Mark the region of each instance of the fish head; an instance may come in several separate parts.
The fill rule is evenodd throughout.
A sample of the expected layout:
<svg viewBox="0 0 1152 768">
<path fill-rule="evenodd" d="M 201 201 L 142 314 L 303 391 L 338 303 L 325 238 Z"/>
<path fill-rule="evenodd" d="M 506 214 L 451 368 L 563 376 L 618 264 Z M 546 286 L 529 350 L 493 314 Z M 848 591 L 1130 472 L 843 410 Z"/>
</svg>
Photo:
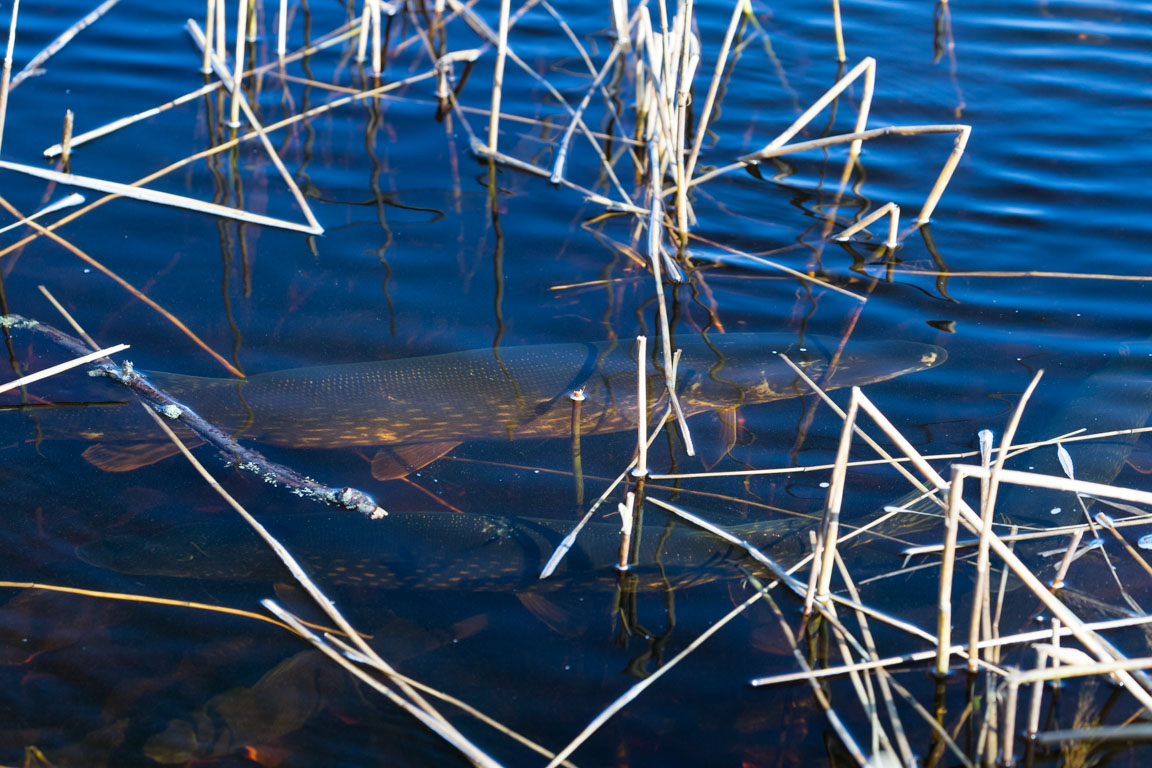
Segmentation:
<svg viewBox="0 0 1152 768">
<path fill-rule="evenodd" d="M 850 341 L 841 349 L 837 339 L 810 337 L 803 342 L 774 335 L 748 334 L 726 334 L 710 337 L 707 345 L 695 345 L 690 349 L 686 347 L 678 370 L 682 399 L 694 404 L 693 410 L 759 403 L 811 394 L 812 389 L 785 359 L 826 390 L 874 383 L 941 365 L 947 358 L 946 350 L 935 345 L 899 340 Z"/>
</svg>

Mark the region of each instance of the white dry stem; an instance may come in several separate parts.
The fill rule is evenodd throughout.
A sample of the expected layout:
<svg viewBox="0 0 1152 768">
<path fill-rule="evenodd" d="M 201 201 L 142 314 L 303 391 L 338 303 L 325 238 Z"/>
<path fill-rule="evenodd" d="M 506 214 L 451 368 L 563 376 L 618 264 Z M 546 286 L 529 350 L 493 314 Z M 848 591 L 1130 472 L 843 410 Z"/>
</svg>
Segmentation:
<svg viewBox="0 0 1152 768">
<path fill-rule="evenodd" d="M 900 214 L 900 207 L 893 202 L 889 202 L 856 223 L 848 227 L 834 237 L 838 241 L 846 241 L 854 234 L 861 231 L 874 222 L 886 215 L 889 215 L 889 228 L 888 235 L 885 245 L 889 248 L 895 248 L 898 243 L 898 234 Z"/>
<path fill-rule="evenodd" d="M 66 185 L 90 189 L 127 198 L 169 206 L 260 225 L 312 234 L 321 234 L 324 230 L 318 226 L 304 225 L 178 195 L 90 177 L 62 173 L 48 169 L 0 160 L 0 169 L 8 170 L 50 180 Z"/>
<path fill-rule="evenodd" d="M 1010 548 L 996 537 L 991 537 L 990 547 L 1052 614 L 1070 627 L 1073 634 L 1090 652 L 1103 662 L 1112 662 L 1121 656 L 1120 652 L 1104 639 L 1087 630 L 1083 621 L 1051 593 Z M 1152 494 L 1112 487 L 1101 484 L 1067 480 L 1006 469 L 999 472 L 999 482 L 1029 484 L 1088 493 L 1137 502 L 1152 503 Z M 939 489 L 947 488 L 948 484 L 923 458 L 908 441 L 858 388 L 854 386 L 851 396 L 860 398 L 860 405 L 912 461 L 919 471 Z M 1128 672 L 1120 672 L 1119 676 L 1120 684 L 1144 706 L 1152 710 L 1152 696 Z M 958 506 L 961 521 L 972 530 L 978 530 L 982 527 L 980 518 L 962 499 Z M 990 476 L 989 470 L 961 465 L 966 474 L 978 478 Z"/>
<path fill-rule="evenodd" d="M 2 145 L 8 96 L 10 85 L 12 62 L 20 0 L 14 0 L 12 5 L 8 37 L 5 57 L 3 63 L 2 74 L 0 74 L 0 148 Z"/>
<path fill-rule="evenodd" d="M 52 376 L 62 372 L 114 354 L 129 348 L 129 344 L 119 344 L 114 346 L 98 350 L 94 352 L 22 377 L 13 381 L 0 385 L 0 394 Z"/>
<path fill-rule="evenodd" d="M 6 226 L 0 228 L 0 234 L 7 232 L 20 226 L 25 225 L 55 211 L 82 204 L 86 199 L 80 193 L 73 193 L 68 195 L 60 200 L 50 204 L 33 214 L 20 219 Z"/>
<path fill-rule="evenodd" d="M 508 45 L 507 41 L 509 24 L 510 6 L 510 0 L 501 0 L 499 24 L 497 43 L 497 56 L 493 76 L 488 142 L 488 149 L 493 152 L 498 151 L 498 143 L 500 108 L 505 65 L 508 53 Z"/>
<path fill-rule="evenodd" d="M 23 69 L 12 78 L 10 88 L 14 90 L 24 79 L 43 73 L 42 65 L 71 41 L 77 34 L 100 18 L 109 10 L 119 2 L 119 0 L 106 0 L 87 14 L 54 40 L 28 62 Z"/>
<path fill-rule="evenodd" d="M 260 140 L 273 164 L 277 169 L 311 227 L 311 234 L 322 234 L 323 230 L 298 186 L 269 140 L 267 133 L 252 110 L 237 81 L 229 79 L 223 62 L 218 57 L 212 57 L 213 68 L 224 83 L 225 87 L 230 89 L 234 98 L 234 104 L 244 111 L 246 118 Z M 198 46 L 205 47 L 203 36 L 194 20 L 189 19 L 186 24 Z"/>
</svg>

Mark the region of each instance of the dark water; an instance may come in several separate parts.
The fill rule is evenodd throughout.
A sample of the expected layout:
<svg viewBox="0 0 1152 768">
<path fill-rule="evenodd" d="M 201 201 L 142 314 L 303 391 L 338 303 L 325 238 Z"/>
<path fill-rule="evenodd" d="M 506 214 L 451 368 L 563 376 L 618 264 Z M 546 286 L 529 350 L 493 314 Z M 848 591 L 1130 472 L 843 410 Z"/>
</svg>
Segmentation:
<svg viewBox="0 0 1152 768">
<path fill-rule="evenodd" d="M 1083 422 L 1141 427 L 1150 409 L 1127 398 L 1143 391 L 1149 243 L 1152 4 L 1067 2 L 962 4 L 872 2 L 844 6 L 848 65 L 836 65 L 829 8 L 796 3 L 753 6 L 764 35 L 746 26 L 700 166 L 724 164 L 769 142 L 855 62 L 872 55 L 879 65 L 869 126 L 966 122 L 974 129 L 965 155 L 928 228 L 909 234 L 893 256 L 862 238 L 845 245 L 825 239 L 831 215 L 844 221 L 894 200 L 910 223 L 952 146 L 952 136 L 891 137 L 868 142 L 848 189 L 838 190 L 846 149 L 807 152 L 709 182 L 695 194 L 696 235 L 762 255 L 868 298 L 865 303 L 762 267 L 702 265 L 690 282 L 667 291 L 679 334 L 702 329 L 904 339 L 946 347 L 947 365 L 868 388 L 869 397 L 925 452 L 970 451 L 980 428 L 998 430 L 1037 368 L 1047 372 L 1033 399 L 1034 431 L 1091 376 L 1127 354 L 1126 365 L 1083 410 Z M 208 345 L 247 373 L 485 347 L 633 337 L 657 327 L 652 279 L 625 254 L 644 251 L 632 218 L 596 219 L 604 209 L 543 179 L 498 166 L 495 214 L 489 200 L 488 167 L 474 159 L 458 116 L 438 120 L 432 79 L 377 102 L 348 105 L 271 136 L 326 232 L 319 238 L 121 199 L 61 227 L 58 233 L 182 320 Z M 360 690 L 282 629 L 200 611 L 7 589 L 2 628 L 0 764 L 18 764 L 33 745 L 58 765 L 148 765 L 151 758 L 202 765 L 449 765 L 460 758 L 379 696 Z M 614 591 L 575 584 L 540 601 L 509 593 L 380 592 L 365 586 L 332 588 L 332 596 L 402 672 L 454 695 L 554 750 L 564 745 L 604 707 L 751 594 L 734 568 L 719 582 L 685 591 L 640 593 L 631 637 L 614 608 Z M 274 586 L 120 575 L 80 563 L 73 548 L 111 533 L 153 534 L 173 524 L 233 514 L 177 459 L 125 474 L 105 474 L 83 461 L 81 441 L 36 440 L 35 424 L 22 413 L 0 413 L 4 579 L 258 608 Z M 757 604 L 610 721 L 572 758 L 579 766 L 847 764 L 807 686 L 750 690 L 747 679 L 795 667 L 772 612 Z M 70 108 L 79 132 L 171 100 L 205 83 L 182 21 L 203 15 L 202 3 L 123 3 L 79 36 L 11 94 L 1 159 L 39 166 Z M 466 443 L 405 482 L 375 483 L 368 468 L 374 449 L 267 453 L 329 483 L 362 487 L 395 512 L 449 504 L 464 511 L 572 519 L 578 514 L 567 438 L 509 443 Z M 46 285 L 102 344 L 132 343 L 131 359 L 143 368 L 225 377 L 223 368 L 153 310 L 59 244 L 17 230 L 0 235 L 0 267 L 7 310 L 57 323 L 36 285 Z M 716 469 L 824 464 L 834 453 L 840 423 L 827 409 L 794 400 L 744 409 L 736 447 L 723 458 L 723 426 L 710 414 L 694 419 L 697 443 Z M 129 183 L 223 139 L 215 95 L 196 99 L 76 150 L 74 173 Z M 263 149 L 249 141 L 237 151 L 188 165 L 149 186 L 299 222 L 304 220 Z M 825 474 L 683 481 L 680 502 L 723 523 L 820 508 Z M 530 79 L 509 69 L 502 111 L 549 121 L 549 126 L 504 123 L 500 150 L 547 167 L 567 118 Z M 589 82 L 575 51 L 543 11 L 531 11 L 511 37 L 518 53 L 576 103 Z M 936 572 L 928 569 L 865 587 L 864 600 L 931 628 Z M 1137 704 L 1099 684 L 1069 686 L 1052 715 L 1051 728 L 1124 720 Z M 13 67 L 19 69 L 92 4 L 63 2 L 22 6 Z M 313 507 L 224 466 L 206 449 L 199 453 L 240 501 L 265 519 Z M 259 84 L 259 113 L 266 124 L 333 98 L 320 87 L 282 81 L 272 69 Z M 344 44 L 288 66 L 287 75 L 356 89 L 370 84 Z M 589 437 L 582 452 L 589 499 L 631 459 L 633 436 Z M 113 386 L 72 372 L 2 403 L 124 400 Z M 417 75 L 431 66 L 409 18 L 392 22 L 386 79 Z M 847 514 L 861 516 L 905 490 L 889 469 L 852 472 Z M 609 48 L 607 3 L 556 5 L 600 65 Z M 703 58 L 693 100 L 701 105 L 731 7 L 697 4 Z M 344 23 L 344 6 L 315 0 L 292 8 L 291 49 Z M 0 194 L 25 215 L 73 190 L 3 170 Z M 540 764 L 537 757 L 454 711 L 459 728 L 506 765 Z M 1114 607 L 1124 605 L 1101 560 L 1088 557 L 1069 583 Z M 852 130 L 859 85 L 808 126 L 800 140 Z M 46 342 L 17 332 L 6 347 L 23 372 L 63 360 Z M 494 51 L 479 60 L 460 97 L 467 107 L 487 108 Z M 857 739 L 868 744 L 868 725 L 847 682 L 829 687 Z M 1012 591 L 1001 633 L 1034 628 L 1032 601 Z M 591 148 L 575 141 L 568 175 L 586 187 L 599 183 Z M 1138 763 L 1142 747 L 1084 744 L 1091 763 Z M 1113 543 L 1115 561 L 1135 600 L 1147 602 L 1146 577 Z M 895 567 L 894 547 L 881 545 L 861 558 L 861 576 Z M 658 441 L 653 463 L 692 472 L 703 465 Z M 930 709 L 933 685 L 920 667 L 896 675 Z M 904 707 L 914 752 L 932 753 L 930 728 Z M 882 654 L 921 649 L 919 641 L 877 629 Z M 258 62 L 274 58 L 274 8 L 255 47 Z M 449 51 L 482 44 L 457 21 L 447 32 Z M 1134 631 L 1113 638 L 1128 654 L 1148 656 L 1147 638 Z M 959 681 L 945 692 L 950 729 L 965 705 Z M 625 160 L 616 169 L 637 201 L 644 195 Z M 593 99 L 589 124 L 608 131 L 602 99 Z M 487 136 L 487 115 L 468 114 L 473 131 Z M 623 96 L 626 125 L 632 125 L 630 75 Z M 1140 487 L 1142 476 L 1126 468 L 1118 481 Z M 1085 617 L 1114 616 L 1113 608 L 1087 606 Z M 696 243 L 701 258 L 725 253 L 714 245 Z M 1016 652 L 1006 663 L 1033 664 L 1031 652 Z M 1071 758 L 1043 752 L 1048 765 Z"/>
</svg>

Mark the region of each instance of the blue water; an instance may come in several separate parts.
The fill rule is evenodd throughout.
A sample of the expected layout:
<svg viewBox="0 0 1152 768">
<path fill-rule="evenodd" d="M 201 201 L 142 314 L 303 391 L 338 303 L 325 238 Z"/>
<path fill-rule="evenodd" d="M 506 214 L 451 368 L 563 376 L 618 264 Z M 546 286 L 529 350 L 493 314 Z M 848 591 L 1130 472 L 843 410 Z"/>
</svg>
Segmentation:
<svg viewBox="0 0 1152 768">
<path fill-rule="evenodd" d="M 1038 418 L 1056 411 L 1081 382 L 1151 335 L 1147 301 L 1152 109 L 1147 75 L 1152 59 L 1152 4 L 1093 2 L 933 4 L 875 0 L 843 6 L 848 64 L 836 64 L 830 9 L 797 1 L 753 6 L 764 35 L 745 27 L 699 167 L 719 166 L 767 144 L 863 56 L 878 60 L 870 126 L 963 123 L 973 126 L 967 150 L 928 227 L 908 234 L 892 256 L 877 253 L 885 224 L 845 245 L 824 236 L 890 200 L 901 206 L 907 230 L 953 145 L 953 136 L 888 137 L 864 144 L 862 168 L 840 192 L 846 147 L 809 151 L 708 182 L 692 198 L 700 237 L 774 260 L 868 298 L 864 303 L 694 242 L 699 268 L 692 281 L 666 292 L 680 334 L 720 323 L 724 330 L 841 336 L 906 339 L 945 347 L 947 365 L 868 388 L 867 393 L 918 448 L 940 454 L 973 449 L 979 429 L 999 430 L 1037 368 L 1047 371 L 1031 405 Z M 107 203 L 60 229 L 60 235 L 141 290 L 246 373 L 489 347 L 654 334 L 657 308 L 650 274 L 630 259 L 636 219 L 609 217 L 577 192 L 506 167 L 496 168 L 497 216 L 489 203 L 488 166 L 473 158 L 459 115 L 438 120 L 432 79 L 273 132 L 271 139 L 326 231 L 318 238 L 125 199 Z M 277 628 L 196 612 L 9 590 L 0 613 L 0 764 L 18 764 L 27 745 L 42 749 L 55 765 L 146 765 L 160 753 L 148 745 L 174 721 L 216 720 L 190 753 L 165 752 L 171 763 L 207 765 L 451 764 L 456 755 L 388 703 L 337 675 L 303 673 L 262 690 L 301 717 L 281 734 L 265 722 L 239 734 L 209 701 L 257 680 L 306 647 Z M 383 594 L 362 587 L 332 593 L 404 672 L 460 698 L 555 749 L 637 680 L 627 669 L 649 646 L 640 635 L 622 643 L 611 593 L 573 589 L 529 610 L 515 595 Z M 0 413 L 3 578 L 240 606 L 256 611 L 273 586 L 126 576 L 81 564 L 72 548 L 111 532 L 142 531 L 231 512 L 177 459 L 125 474 L 104 474 L 84 461 L 81 441 L 39 440 L 33 423 L 20 413 Z M 840 760 L 826 748 L 827 723 L 805 687 L 749 690 L 748 678 L 794 667 L 771 612 L 757 605 L 615 717 L 572 758 L 579 765 L 787 765 Z M 45 167 L 40 151 L 59 140 L 65 109 L 75 111 L 77 133 L 174 99 L 205 83 L 183 20 L 203 17 L 202 3 L 119 4 L 11 93 L 0 159 Z M 428 508 L 439 499 L 463 511 L 570 518 L 577 516 L 568 439 L 465 444 L 404 482 L 375 483 L 367 467 L 373 451 L 268 450 L 268 455 L 327 482 L 364 488 L 394 511 Z M 143 368 L 225 377 L 223 368 L 148 306 L 58 244 L 42 237 L 0 255 L 6 309 L 57 324 L 36 286 L 46 285 L 101 344 L 132 343 L 130 358 Z M 721 421 L 707 414 L 693 420 L 702 455 L 719 470 L 824 463 L 834 455 L 840 424 L 828 410 L 794 400 L 742 410 L 737 445 L 724 457 Z M 195 99 L 76 150 L 74 173 L 129 183 L 226 138 L 215 95 Z M 302 223 L 303 217 L 262 147 L 250 141 L 234 153 L 194 162 L 148 186 Z M 826 474 L 685 482 L 682 502 L 725 523 L 769 514 L 759 504 L 818 513 Z M 642 594 L 638 616 L 667 660 L 750 593 L 734 571 L 725 581 L 674 595 Z M 567 115 L 510 63 L 501 111 L 548 121 L 547 126 L 503 122 L 500 150 L 548 168 Z M 590 81 L 575 50 L 542 9 L 533 9 L 511 36 L 517 52 L 576 103 Z M 22 5 L 14 54 L 16 71 L 93 4 L 70 1 Z M 881 580 L 866 599 L 931 628 L 936 571 Z M 282 80 L 272 68 L 251 95 L 265 124 L 332 99 L 322 88 Z M 349 88 L 371 87 L 345 43 L 289 65 L 286 74 Z M 227 468 L 203 448 L 199 453 L 243 504 L 267 517 L 309 505 Z M 592 437 L 583 446 L 589 499 L 631 459 L 633 436 Z M 610 48 L 608 4 L 556 3 L 599 67 Z M 905 490 L 891 470 L 865 469 L 851 474 L 848 515 L 863 515 Z M 392 22 L 386 81 L 426 72 L 430 62 L 406 17 Z M 25 215 L 73 190 L 29 176 L 0 170 L 0 194 Z M 693 100 L 701 106 L 731 6 L 696 4 L 703 54 Z M 73 373 L 29 389 L 30 396 L 52 402 L 127 399 L 110 385 Z M 292 8 L 291 50 L 345 22 L 343 4 L 315 0 Z M 798 136 L 797 141 L 852 130 L 861 93 L 858 83 Z M 455 713 L 452 720 L 506 765 L 538 765 L 538 758 Z M 5 342 L 22 372 L 62 361 L 63 353 L 21 332 Z M 465 107 L 487 109 L 495 54 L 485 52 L 460 95 Z M 602 184 L 591 148 L 577 136 L 568 162 L 569 178 L 588 187 Z M 1113 584 L 1086 567 L 1073 586 L 1119 605 Z M 275 4 L 269 4 L 255 48 L 258 62 L 274 59 Z M 653 461 L 690 472 L 703 466 L 660 440 Z M 482 45 L 463 23 L 448 26 L 449 51 Z M 1006 614 L 1004 632 L 1033 627 L 1025 600 Z M 900 677 L 929 706 L 932 686 L 916 667 Z M 615 165 L 629 195 L 644 200 L 629 161 Z M 593 98 L 588 120 L 593 130 L 609 130 L 603 99 Z M 1132 655 L 1148 655 L 1147 640 L 1134 633 L 1117 640 Z M 865 566 L 879 573 L 899 562 L 884 546 Z M 878 632 L 892 653 L 921 647 L 894 633 Z M 930 732 L 915 720 L 912 748 L 926 755 Z M 1137 591 L 1146 577 L 1125 559 L 1118 565 Z M 632 94 L 629 73 L 620 99 L 630 132 Z M 17 243 L 27 229 L 0 234 L 0 250 Z M 1067 727 L 1075 709 L 1070 694 L 1056 720 Z M 864 716 L 848 716 L 858 738 L 868 741 Z M 487 114 L 466 115 L 483 140 Z M 1144 477 L 1125 468 L 1118 482 L 1139 486 Z M 963 709 L 962 690 L 949 691 L 950 713 Z M 1084 685 L 1090 709 L 1106 696 Z M 837 702 L 849 701 L 850 686 L 835 684 Z M 495 8 L 478 9 L 495 28 Z"/>
</svg>

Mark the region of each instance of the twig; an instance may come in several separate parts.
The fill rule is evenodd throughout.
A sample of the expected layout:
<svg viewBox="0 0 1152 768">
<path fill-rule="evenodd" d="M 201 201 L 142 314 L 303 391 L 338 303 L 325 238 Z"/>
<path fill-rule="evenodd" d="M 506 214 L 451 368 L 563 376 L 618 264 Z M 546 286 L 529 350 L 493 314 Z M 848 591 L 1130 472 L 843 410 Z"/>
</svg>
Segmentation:
<svg viewBox="0 0 1152 768">
<path fill-rule="evenodd" d="M 106 376 L 131 389 L 149 404 L 150 408 L 172 419 L 178 418 L 204 440 L 212 444 L 241 469 L 257 473 L 268 483 L 285 486 L 295 495 L 346 508 L 376 518 L 387 514 L 367 494 L 352 488 L 335 489 L 321 484 L 289 468 L 270 461 L 257 451 L 244 447 L 219 428 L 203 419 L 192 410 L 153 385 L 129 364 L 120 366 L 107 362 L 94 365 L 92 375 Z M 87 349 L 81 341 L 51 326 L 14 315 L 0 317 L 0 321 L 8 328 L 31 330 L 41 334 L 76 354 L 86 353 Z"/>
</svg>

